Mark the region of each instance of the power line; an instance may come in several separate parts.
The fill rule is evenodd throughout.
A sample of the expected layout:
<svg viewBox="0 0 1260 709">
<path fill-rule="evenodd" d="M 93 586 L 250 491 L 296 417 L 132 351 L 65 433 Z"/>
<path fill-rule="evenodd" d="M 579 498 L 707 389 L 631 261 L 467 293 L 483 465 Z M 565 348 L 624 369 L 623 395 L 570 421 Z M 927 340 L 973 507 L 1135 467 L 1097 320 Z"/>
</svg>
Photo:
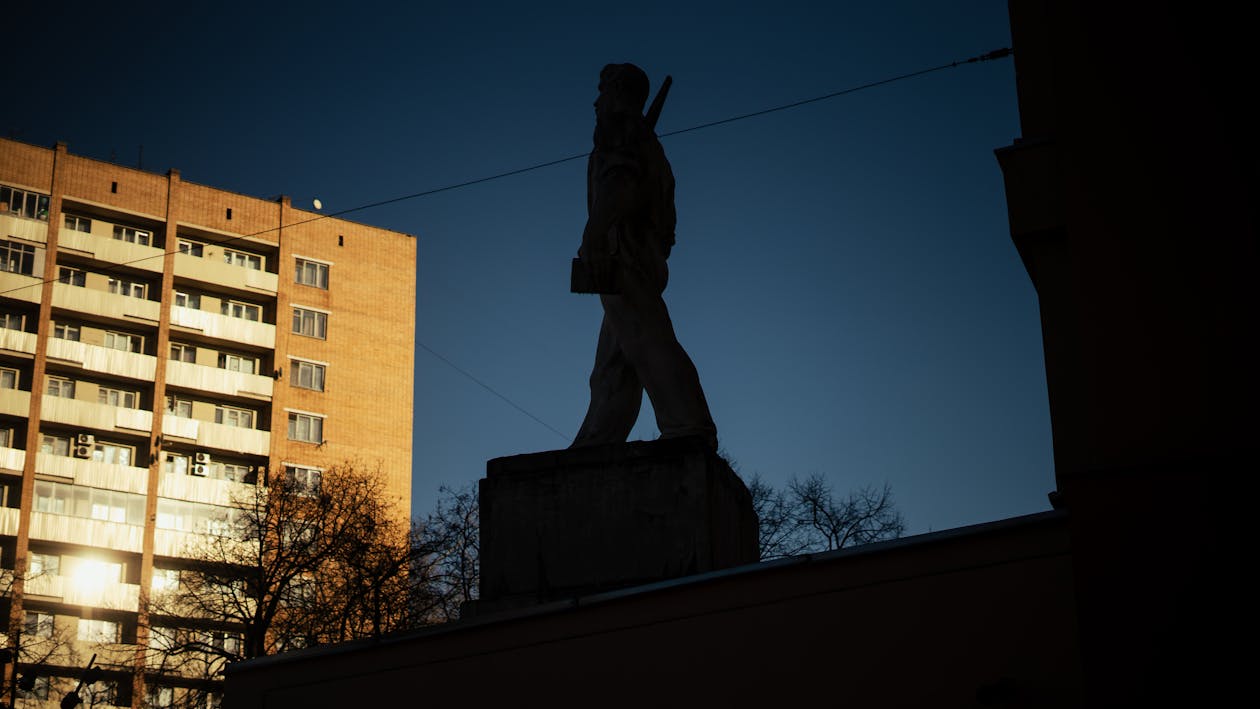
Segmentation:
<svg viewBox="0 0 1260 709">
<path fill-rule="evenodd" d="M 484 382 L 421 342 L 417 341 L 417 345 L 458 372 L 519 411 L 559 436 L 565 440 L 569 440 L 568 436 L 558 430 L 517 404 Z"/>
<path fill-rule="evenodd" d="M 851 87 L 815 97 L 659 134 L 660 139 L 675 136 L 791 109 L 960 66 L 1005 58 L 1014 53 L 1011 48 L 1001 48 L 965 59 Z M 244 239 L 329 218 L 337 217 L 369 209 L 464 188 L 569 162 L 587 157 L 587 152 L 577 154 L 475 179 L 365 204 L 325 214 L 316 215 L 308 219 L 231 238 L 219 243 L 225 245 Z M 522 413 L 566 440 L 567 436 L 451 361 L 417 340 L 416 344 L 446 364 Z M 121 266 L 131 265 L 160 257 L 155 255 L 106 266 L 104 271 L 109 272 Z M 1 295 L 57 280 L 51 277 L 38 283 L 0 291 Z"/>
<path fill-rule="evenodd" d="M 658 135 L 664 138 L 718 126 L 795 108 L 868 89 L 968 64 L 1005 58 L 1014 52 L 1009 48 L 1002 48 L 972 57 L 852 87 L 815 97 L 668 132 Z M 470 180 L 348 208 L 326 214 L 321 214 L 296 222 L 230 238 L 218 243 L 224 246 L 241 240 L 329 218 L 333 218 L 378 207 L 460 189 L 557 165 L 587 157 L 587 152 L 573 155 Z M 164 256 L 168 251 L 162 254 L 143 257 L 107 266 L 104 270 L 108 272 L 120 266 L 132 265 Z M 2 295 L 56 280 L 51 277 L 38 283 L 0 291 Z"/>
</svg>

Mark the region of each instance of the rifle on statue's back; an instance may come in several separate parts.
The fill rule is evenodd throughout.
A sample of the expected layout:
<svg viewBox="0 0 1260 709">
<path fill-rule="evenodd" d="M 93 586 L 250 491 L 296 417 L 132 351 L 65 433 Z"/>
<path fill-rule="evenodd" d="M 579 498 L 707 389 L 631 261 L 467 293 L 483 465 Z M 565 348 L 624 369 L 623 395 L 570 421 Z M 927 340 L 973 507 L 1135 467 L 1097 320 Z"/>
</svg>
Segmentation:
<svg viewBox="0 0 1260 709">
<path fill-rule="evenodd" d="M 620 285 L 617 281 L 617 273 L 616 264 L 610 254 L 588 254 L 585 258 L 573 258 L 571 269 L 571 292 L 576 293 L 607 294 L 614 295 L 620 293 Z M 665 100 L 672 85 L 672 76 L 666 76 L 644 118 L 648 130 L 654 133 L 656 124 L 662 111 Z"/>
</svg>

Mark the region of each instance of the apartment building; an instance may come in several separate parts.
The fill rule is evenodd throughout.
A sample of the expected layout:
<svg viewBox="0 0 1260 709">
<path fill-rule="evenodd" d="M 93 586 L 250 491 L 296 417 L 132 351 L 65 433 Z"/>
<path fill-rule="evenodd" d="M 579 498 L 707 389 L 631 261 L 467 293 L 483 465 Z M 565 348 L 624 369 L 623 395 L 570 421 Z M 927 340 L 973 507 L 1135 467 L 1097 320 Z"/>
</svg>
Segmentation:
<svg viewBox="0 0 1260 709">
<path fill-rule="evenodd" d="M 122 706 L 168 706 L 197 688 L 208 706 L 217 706 L 216 688 L 154 668 L 145 589 L 171 588 L 188 562 L 187 541 L 222 524 L 229 499 L 281 472 L 314 482 L 328 466 L 349 460 L 380 467 L 401 515 L 409 515 L 416 241 L 412 236 L 294 209 L 287 197 L 269 201 L 182 181 L 177 170 L 160 175 L 73 155 L 60 143 L 53 149 L 0 139 L 0 568 L 0 607 L 8 621 L 3 648 L 21 642 L 32 658 L 44 643 L 43 669 L 17 693 L 18 706 L 55 707 L 93 652 L 105 670 L 106 703 Z M 6 665 L 3 701 L 9 701 L 16 676 L 31 668 Z M 205 643 L 235 643 L 230 629 L 208 629 Z"/>
</svg>

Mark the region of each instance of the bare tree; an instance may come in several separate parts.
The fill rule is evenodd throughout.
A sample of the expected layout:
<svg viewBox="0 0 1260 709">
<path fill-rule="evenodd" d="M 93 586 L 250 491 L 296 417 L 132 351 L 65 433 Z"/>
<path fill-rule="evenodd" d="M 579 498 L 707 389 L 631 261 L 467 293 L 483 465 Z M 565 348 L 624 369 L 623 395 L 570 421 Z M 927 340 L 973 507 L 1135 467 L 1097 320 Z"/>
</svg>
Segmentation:
<svg viewBox="0 0 1260 709">
<path fill-rule="evenodd" d="M 409 625 L 406 583 L 410 554 L 406 525 L 384 497 L 381 472 L 346 463 L 324 471 L 317 487 L 281 474 L 233 501 L 216 534 L 205 534 L 190 552 L 196 563 L 180 571 L 178 589 L 155 597 L 151 632 L 157 634 L 156 646 L 168 668 L 186 674 L 189 663 L 205 665 L 194 674 L 217 676 L 226 662 L 272 654 L 288 649 L 380 634 Z"/>
<path fill-rule="evenodd" d="M 904 530 L 904 520 L 896 508 L 890 486 L 886 484 L 880 488 L 861 487 L 838 499 L 823 476 L 816 473 L 802 480 L 792 478 L 785 489 L 776 490 L 754 475 L 748 485 L 758 517 L 762 560 L 813 552 L 832 550 L 900 537 Z"/>
<path fill-rule="evenodd" d="M 435 509 L 414 530 L 412 540 L 414 562 L 412 584 L 413 615 L 422 624 L 447 622 L 458 618 L 462 604 L 476 598 L 479 585 L 479 500 L 476 484 L 459 488 L 441 487 Z"/>
</svg>

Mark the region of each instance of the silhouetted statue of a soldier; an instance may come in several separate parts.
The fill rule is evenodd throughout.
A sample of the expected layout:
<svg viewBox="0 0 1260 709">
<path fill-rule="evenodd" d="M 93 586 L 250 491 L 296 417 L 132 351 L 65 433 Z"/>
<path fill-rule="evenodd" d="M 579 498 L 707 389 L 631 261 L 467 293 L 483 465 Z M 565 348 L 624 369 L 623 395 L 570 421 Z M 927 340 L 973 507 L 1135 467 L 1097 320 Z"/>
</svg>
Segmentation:
<svg viewBox="0 0 1260 709">
<path fill-rule="evenodd" d="M 591 404 L 572 447 L 626 441 L 638 416 L 644 388 L 651 400 L 662 438 L 701 435 L 716 449 L 716 430 L 693 363 L 677 340 L 662 294 L 668 281 L 667 259 L 675 240 L 674 178 L 653 128 L 669 83 L 668 78 L 646 119 L 642 113 L 650 89 L 647 75 L 633 64 L 611 64 L 601 70 L 593 148 L 588 161 L 588 219 L 573 271 L 572 291 L 599 293 L 604 312 L 590 384 Z"/>
</svg>

